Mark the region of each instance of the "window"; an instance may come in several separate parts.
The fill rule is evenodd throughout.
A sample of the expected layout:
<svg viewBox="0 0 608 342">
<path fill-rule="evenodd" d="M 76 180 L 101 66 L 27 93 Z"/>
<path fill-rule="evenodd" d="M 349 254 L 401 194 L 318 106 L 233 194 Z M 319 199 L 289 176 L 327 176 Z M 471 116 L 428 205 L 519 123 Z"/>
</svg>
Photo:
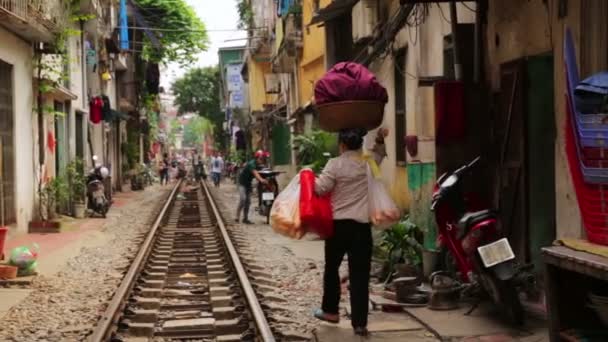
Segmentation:
<svg viewBox="0 0 608 342">
<path fill-rule="evenodd" d="M 396 160 L 399 165 L 404 165 L 406 161 L 406 156 L 404 143 L 404 139 L 406 132 L 406 80 L 405 76 L 406 74 L 407 50 L 404 49 L 397 52 L 394 58 L 394 76 L 395 84 L 394 88 L 395 110 L 395 134 Z"/>
</svg>

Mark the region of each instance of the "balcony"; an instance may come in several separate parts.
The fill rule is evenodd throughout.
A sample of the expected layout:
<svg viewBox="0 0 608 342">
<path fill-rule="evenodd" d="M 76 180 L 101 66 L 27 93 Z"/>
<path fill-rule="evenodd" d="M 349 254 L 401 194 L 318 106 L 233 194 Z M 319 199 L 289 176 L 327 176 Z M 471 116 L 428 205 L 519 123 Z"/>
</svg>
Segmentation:
<svg viewBox="0 0 608 342">
<path fill-rule="evenodd" d="M 278 20 L 275 28 L 276 36 L 275 49 L 273 59 L 273 71 L 281 73 L 293 71 L 293 66 L 297 64 L 296 61 L 300 54 L 303 46 L 302 21 L 301 15 L 297 13 L 290 13 Z"/>
<path fill-rule="evenodd" d="M 63 26 L 67 24 L 69 12 L 67 5 L 67 1 L 57 0 L 0 0 L 0 25 L 26 40 L 32 42 L 37 42 L 52 43 L 55 37 L 61 30 Z"/>
</svg>

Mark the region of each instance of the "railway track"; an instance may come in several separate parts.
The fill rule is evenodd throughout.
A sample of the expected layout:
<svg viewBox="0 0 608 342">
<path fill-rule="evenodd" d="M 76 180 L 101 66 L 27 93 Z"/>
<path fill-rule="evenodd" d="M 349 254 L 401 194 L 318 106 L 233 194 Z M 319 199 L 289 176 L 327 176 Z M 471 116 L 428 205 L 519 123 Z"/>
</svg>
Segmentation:
<svg viewBox="0 0 608 342">
<path fill-rule="evenodd" d="M 223 222 L 218 208 L 204 182 L 195 190 L 188 191 L 179 196 L 180 182 L 172 191 L 150 230 L 121 283 L 89 339 L 93 342 L 110 341 L 226 341 L 275 341 L 275 337 L 251 283 Z"/>
</svg>

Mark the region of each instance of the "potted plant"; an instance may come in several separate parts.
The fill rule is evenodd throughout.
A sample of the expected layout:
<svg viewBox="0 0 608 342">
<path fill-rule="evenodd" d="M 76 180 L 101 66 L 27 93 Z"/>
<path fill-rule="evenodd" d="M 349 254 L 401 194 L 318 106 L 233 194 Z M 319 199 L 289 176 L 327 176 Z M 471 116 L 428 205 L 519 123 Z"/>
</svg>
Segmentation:
<svg viewBox="0 0 608 342">
<path fill-rule="evenodd" d="M 84 161 L 80 158 L 76 158 L 69 163 L 66 170 L 66 173 L 69 186 L 69 194 L 72 205 L 72 214 L 77 218 L 84 218 L 86 210 L 86 179 L 84 167 Z"/>
<path fill-rule="evenodd" d="M 54 220 L 56 212 L 57 206 L 60 203 L 65 203 L 69 198 L 69 192 L 67 183 L 63 177 L 56 177 L 46 181 L 46 184 L 42 184 L 40 181 L 38 194 L 39 200 L 39 204 L 38 208 L 40 221 L 30 221 L 28 231 L 31 233 L 44 233 L 59 232 L 60 226 L 60 222 Z"/>
<path fill-rule="evenodd" d="M 422 246 L 420 242 L 422 238 L 423 231 L 408 218 L 407 214 L 401 221 L 383 232 L 380 245 L 386 250 L 386 275 L 385 284 L 389 283 L 395 274 L 400 277 L 420 277 L 420 267 L 422 260 Z"/>
</svg>

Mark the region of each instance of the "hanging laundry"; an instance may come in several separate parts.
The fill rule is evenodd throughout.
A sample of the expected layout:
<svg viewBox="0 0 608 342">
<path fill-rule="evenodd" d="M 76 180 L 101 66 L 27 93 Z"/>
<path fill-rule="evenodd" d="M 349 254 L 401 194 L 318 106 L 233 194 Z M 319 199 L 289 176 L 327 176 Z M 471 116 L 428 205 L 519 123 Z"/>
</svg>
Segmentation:
<svg viewBox="0 0 608 342">
<path fill-rule="evenodd" d="M 101 113 L 102 111 L 102 117 L 105 122 L 110 122 L 113 120 L 113 116 L 109 97 L 103 94 L 101 98 L 103 103 Z"/>
<path fill-rule="evenodd" d="M 102 110 L 104 104 L 102 99 L 99 97 L 94 97 L 90 100 L 89 107 L 90 105 L 89 111 L 89 115 L 90 121 L 94 124 L 98 124 L 103 119 Z"/>
<path fill-rule="evenodd" d="M 154 63 L 149 63 L 147 67 L 146 74 L 146 87 L 149 94 L 155 94 L 155 95 L 159 93 L 160 79 L 160 73 L 158 64 Z"/>
<path fill-rule="evenodd" d="M 56 140 L 55 140 L 53 132 L 49 131 L 48 130 L 47 137 L 47 147 L 51 153 L 54 153 L 56 145 Z"/>
<path fill-rule="evenodd" d="M 464 84 L 459 81 L 439 81 L 434 85 L 435 93 L 435 112 L 436 134 L 436 140 L 437 144 L 448 144 L 462 140 L 465 136 L 466 120 L 465 116 L 464 89 Z"/>
</svg>

